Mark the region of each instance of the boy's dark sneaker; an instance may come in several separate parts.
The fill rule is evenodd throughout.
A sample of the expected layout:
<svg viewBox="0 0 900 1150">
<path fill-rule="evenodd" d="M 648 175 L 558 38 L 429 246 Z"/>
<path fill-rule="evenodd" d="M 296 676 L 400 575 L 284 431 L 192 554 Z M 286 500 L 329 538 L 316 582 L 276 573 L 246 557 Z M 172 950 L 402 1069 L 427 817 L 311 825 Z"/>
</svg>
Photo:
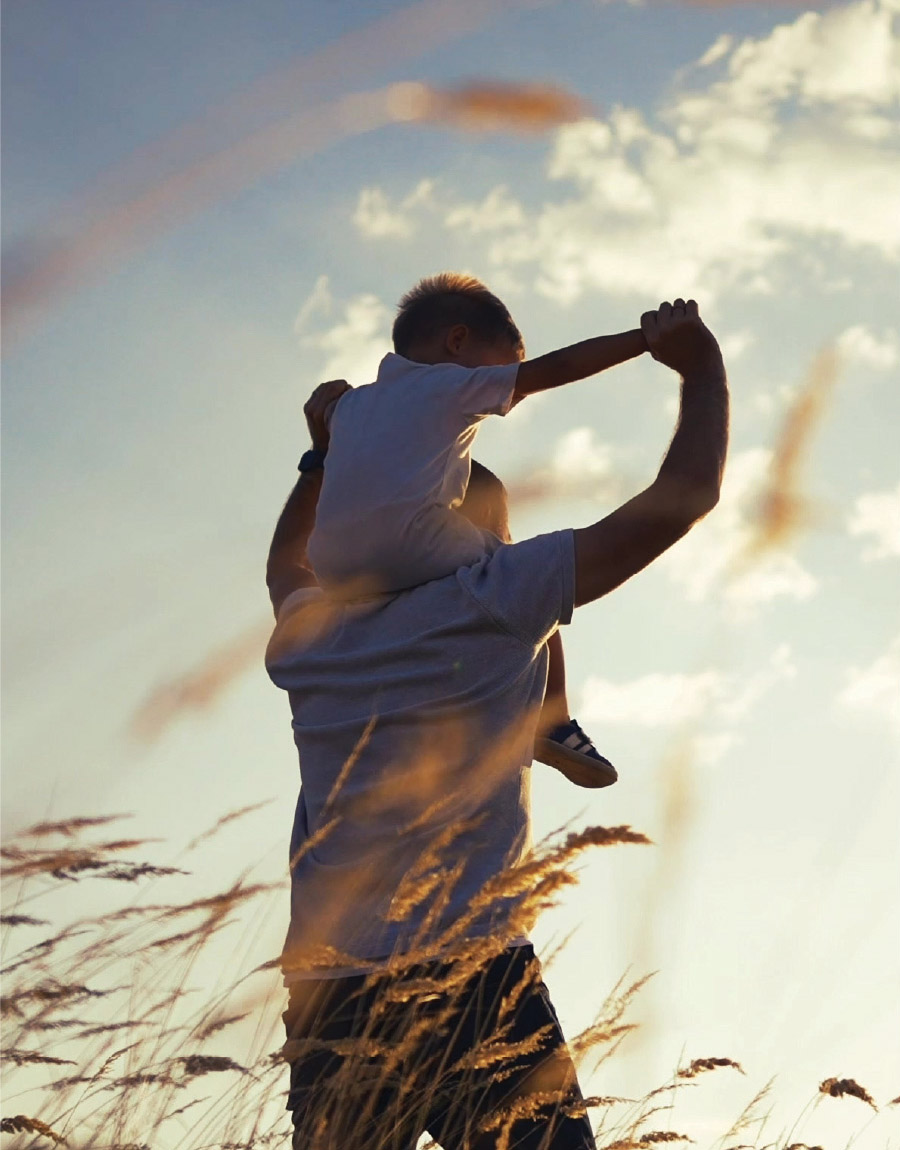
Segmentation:
<svg viewBox="0 0 900 1150">
<path fill-rule="evenodd" d="M 609 761 L 598 753 L 591 740 L 583 731 L 577 721 L 571 719 L 554 728 L 547 736 L 536 738 L 534 753 L 535 759 L 558 770 L 576 785 L 585 788 L 599 788 L 611 785 L 617 781 L 617 771 Z"/>
</svg>

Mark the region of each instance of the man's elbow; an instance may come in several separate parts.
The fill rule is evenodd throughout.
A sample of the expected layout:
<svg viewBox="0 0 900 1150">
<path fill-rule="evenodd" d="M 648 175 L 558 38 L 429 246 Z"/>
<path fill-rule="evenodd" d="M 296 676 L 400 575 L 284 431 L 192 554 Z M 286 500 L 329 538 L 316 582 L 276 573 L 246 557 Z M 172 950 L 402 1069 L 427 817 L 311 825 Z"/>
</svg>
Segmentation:
<svg viewBox="0 0 900 1150">
<path fill-rule="evenodd" d="M 710 513 L 717 505 L 720 499 L 721 489 L 721 484 L 717 482 L 712 484 L 698 488 L 693 496 L 693 501 L 690 511 L 692 518 L 692 523 L 700 520 Z"/>
<path fill-rule="evenodd" d="M 651 489 L 660 513 L 660 518 L 668 521 L 679 528 L 680 533 L 686 532 L 715 508 L 719 501 L 721 484 L 717 479 L 704 482 L 672 476 L 658 479 Z"/>
</svg>

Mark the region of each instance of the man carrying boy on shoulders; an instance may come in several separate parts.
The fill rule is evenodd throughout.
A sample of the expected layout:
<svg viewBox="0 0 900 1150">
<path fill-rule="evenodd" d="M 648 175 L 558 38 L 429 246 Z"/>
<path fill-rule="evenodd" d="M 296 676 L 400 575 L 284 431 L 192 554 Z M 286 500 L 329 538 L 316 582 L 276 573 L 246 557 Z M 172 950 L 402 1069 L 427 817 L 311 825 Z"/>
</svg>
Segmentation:
<svg viewBox="0 0 900 1150">
<path fill-rule="evenodd" d="M 272 681 L 289 692 L 302 781 L 291 844 L 292 910 L 283 963 L 291 1001 L 286 1015 L 295 1147 L 409 1150 L 425 1130 L 447 1150 L 487 1150 L 500 1144 L 494 1116 L 518 1105 L 508 1144 L 521 1150 L 584 1150 L 595 1146 L 571 1060 L 528 939 L 511 932 L 496 904 L 477 911 L 481 891 L 527 855 L 531 833 L 527 773 L 546 683 L 548 640 L 578 607 L 605 595 L 660 556 L 718 501 L 727 443 L 728 399 L 722 355 L 692 301 L 676 300 L 642 316 L 642 332 L 652 356 L 682 376 L 679 421 L 656 478 L 646 489 L 596 524 L 493 547 L 469 566 L 407 589 L 357 600 L 326 596 L 318 586 L 305 558 L 323 475 L 320 467 L 303 472 L 282 513 L 270 551 L 267 580 L 277 622 L 266 659 Z M 398 914 L 397 891 L 451 825 L 452 886 Z M 324 459 L 329 445 L 325 413 L 347 387 L 338 381 L 319 387 L 305 408 L 315 448 Z M 487 529 L 498 504 L 474 477 L 459 510 Z M 474 971 L 440 946 L 447 937 L 471 945 L 500 940 L 492 956 Z M 493 1042 L 495 1053 L 485 1061 L 475 1055 Z"/>
</svg>

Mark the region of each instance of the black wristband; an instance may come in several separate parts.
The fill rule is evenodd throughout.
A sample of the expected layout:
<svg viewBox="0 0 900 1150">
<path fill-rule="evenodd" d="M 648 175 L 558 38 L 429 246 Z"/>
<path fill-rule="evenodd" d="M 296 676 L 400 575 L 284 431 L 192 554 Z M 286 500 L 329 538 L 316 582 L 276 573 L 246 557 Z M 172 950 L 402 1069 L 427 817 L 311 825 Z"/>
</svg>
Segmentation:
<svg viewBox="0 0 900 1150">
<path fill-rule="evenodd" d="M 303 454 L 298 465 L 298 471 L 302 473 L 318 470 L 323 468 L 326 454 L 324 450 L 310 449 Z"/>
</svg>

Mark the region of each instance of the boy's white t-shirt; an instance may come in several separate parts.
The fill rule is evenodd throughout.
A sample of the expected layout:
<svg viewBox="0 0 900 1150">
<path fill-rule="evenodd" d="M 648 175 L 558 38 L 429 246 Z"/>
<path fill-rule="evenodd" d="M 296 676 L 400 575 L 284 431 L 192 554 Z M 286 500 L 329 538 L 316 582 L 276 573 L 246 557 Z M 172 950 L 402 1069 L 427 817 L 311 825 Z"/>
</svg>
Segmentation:
<svg viewBox="0 0 900 1150">
<path fill-rule="evenodd" d="M 489 414 L 505 415 L 512 404 L 519 363 L 469 368 L 453 364 L 419 364 L 391 352 L 382 360 L 375 383 L 348 390 L 338 401 L 331 418 L 330 441 L 314 527 L 307 551 L 316 574 L 355 576 L 357 563 L 366 568 L 380 550 L 416 548 L 420 525 L 431 509 L 444 512 L 457 508 L 465 495 L 471 468 L 471 448 L 479 422 Z M 431 543 L 441 534 L 442 526 L 438 521 Z"/>
</svg>

